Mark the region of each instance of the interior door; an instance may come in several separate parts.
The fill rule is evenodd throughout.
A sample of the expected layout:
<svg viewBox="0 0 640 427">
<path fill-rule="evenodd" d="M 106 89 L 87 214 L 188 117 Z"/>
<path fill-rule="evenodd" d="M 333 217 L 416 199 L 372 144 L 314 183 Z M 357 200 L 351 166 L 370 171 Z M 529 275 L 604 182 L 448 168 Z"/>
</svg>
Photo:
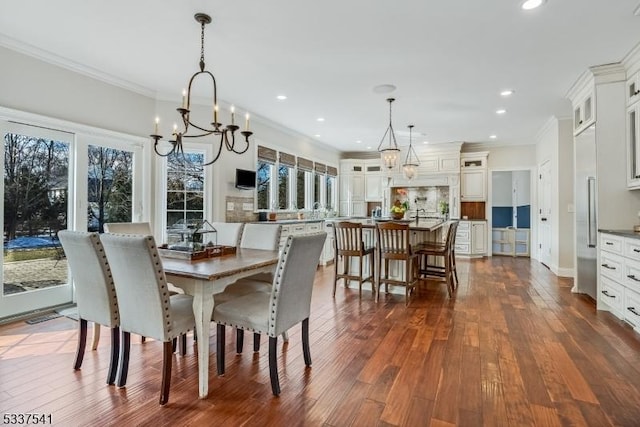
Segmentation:
<svg viewBox="0 0 640 427">
<path fill-rule="evenodd" d="M 0 296 L 0 318 L 72 302 L 73 296 L 66 260 L 57 237 L 57 232 L 72 223 L 74 195 L 72 179 L 74 140 L 74 134 L 43 128 L 7 122 L 0 122 L 0 132 L 4 142 L 0 144 L 2 155 L 1 163 L 4 179 L 0 186 L 2 194 L 0 221 L 3 229 L 3 245 L 1 277 L 2 281 Z"/>
<path fill-rule="evenodd" d="M 551 170 L 550 161 L 546 161 L 539 166 L 539 208 L 538 210 L 539 250 L 538 254 L 540 262 L 549 268 L 551 261 L 551 229 L 552 225 L 551 208 Z"/>
</svg>

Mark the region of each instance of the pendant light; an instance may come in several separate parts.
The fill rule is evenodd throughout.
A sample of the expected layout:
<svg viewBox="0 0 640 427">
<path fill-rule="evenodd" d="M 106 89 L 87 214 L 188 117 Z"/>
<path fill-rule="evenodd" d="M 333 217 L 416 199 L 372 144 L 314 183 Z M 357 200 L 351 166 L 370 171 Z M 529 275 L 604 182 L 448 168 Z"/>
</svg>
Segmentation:
<svg viewBox="0 0 640 427">
<path fill-rule="evenodd" d="M 388 172 L 390 172 L 396 168 L 400 151 L 397 144 L 392 124 L 392 103 L 396 100 L 393 98 L 388 98 L 387 101 L 389 104 L 389 124 L 385 133 L 384 134 L 378 147 L 380 154 L 383 168 Z M 386 138 L 388 138 L 388 144 L 384 146 Z"/>
<path fill-rule="evenodd" d="M 410 181 L 417 176 L 420 163 L 416 152 L 412 145 L 412 129 L 415 125 L 408 125 L 409 131 L 410 143 L 405 160 L 403 165 L 403 171 L 406 178 Z"/>
</svg>

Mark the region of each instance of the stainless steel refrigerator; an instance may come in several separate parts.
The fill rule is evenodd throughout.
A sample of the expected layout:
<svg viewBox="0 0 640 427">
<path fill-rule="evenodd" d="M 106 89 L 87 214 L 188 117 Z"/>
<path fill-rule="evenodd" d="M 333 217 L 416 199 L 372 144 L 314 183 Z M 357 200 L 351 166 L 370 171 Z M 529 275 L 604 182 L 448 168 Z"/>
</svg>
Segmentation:
<svg viewBox="0 0 640 427">
<path fill-rule="evenodd" d="M 597 266 L 596 254 L 597 238 L 597 193 L 595 124 L 578 134 L 575 139 L 575 227 L 576 249 L 576 275 L 574 287 L 575 292 L 588 294 L 596 300 Z"/>
</svg>

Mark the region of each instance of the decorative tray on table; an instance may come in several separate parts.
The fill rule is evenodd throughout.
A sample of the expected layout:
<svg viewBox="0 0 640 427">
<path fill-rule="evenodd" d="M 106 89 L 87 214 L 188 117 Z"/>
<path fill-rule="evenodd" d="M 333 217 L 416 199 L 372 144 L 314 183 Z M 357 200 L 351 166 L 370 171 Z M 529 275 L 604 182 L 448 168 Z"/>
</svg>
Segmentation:
<svg viewBox="0 0 640 427">
<path fill-rule="evenodd" d="M 236 253 L 236 247 L 220 245 L 217 245 L 217 231 L 207 220 L 188 220 L 185 222 L 181 220 L 175 224 L 167 228 L 168 243 L 163 244 L 159 248 L 160 255 L 165 257 L 172 258 L 190 260 L 196 260 L 217 257 Z"/>
</svg>

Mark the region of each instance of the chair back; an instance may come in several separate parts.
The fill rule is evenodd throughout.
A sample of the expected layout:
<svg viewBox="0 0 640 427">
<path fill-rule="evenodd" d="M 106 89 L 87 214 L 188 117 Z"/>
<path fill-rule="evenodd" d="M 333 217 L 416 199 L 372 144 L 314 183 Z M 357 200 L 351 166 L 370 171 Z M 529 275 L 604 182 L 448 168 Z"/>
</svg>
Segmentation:
<svg viewBox="0 0 640 427">
<path fill-rule="evenodd" d="M 231 246 L 235 247 L 239 246 L 240 239 L 243 229 L 244 223 L 210 222 L 210 224 L 215 228 L 216 232 L 216 241 L 218 245 Z"/>
<path fill-rule="evenodd" d="M 149 222 L 131 222 L 127 223 L 123 222 L 124 223 L 104 223 L 104 229 L 105 233 L 131 234 L 140 235 L 152 235 L 153 233 Z"/>
<path fill-rule="evenodd" d="M 447 232 L 446 240 L 445 245 L 448 249 L 448 250 L 453 251 L 455 246 L 455 240 L 459 221 L 452 221 Z"/>
<path fill-rule="evenodd" d="M 335 239 L 334 240 L 335 255 L 352 256 L 362 255 L 364 251 L 364 244 L 362 234 L 363 224 L 343 221 L 345 222 L 334 222 L 333 225 Z"/>
<path fill-rule="evenodd" d="M 377 244 L 380 258 L 385 259 L 407 260 L 411 254 L 409 224 L 390 222 L 377 223 L 376 229 L 377 239 Z"/>
<path fill-rule="evenodd" d="M 172 322 L 170 307 L 170 298 L 165 275 L 153 236 L 126 235 L 104 233 L 101 238 L 111 269 L 118 297 L 120 313 L 120 322 L 122 331 L 131 332 L 163 341 L 171 338 Z"/>
<path fill-rule="evenodd" d="M 65 253 L 74 282 L 79 317 L 111 328 L 119 326 L 119 312 L 117 296 L 109 265 L 98 233 L 62 230 L 57 233 Z"/>
<path fill-rule="evenodd" d="M 244 225 L 240 242 L 240 247 L 248 249 L 278 250 L 281 231 L 281 225 L 277 224 L 270 224 L 248 223 Z"/>
<path fill-rule="evenodd" d="M 274 278 L 270 302 L 271 307 L 270 311 L 268 331 L 269 336 L 276 337 L 310 316 L 310 306 L 314 280 L 320 256 L 326 237 L 326 232 L 316 234 L 293 236 L 288 237 L 281 253 Z"/>
</svg>

